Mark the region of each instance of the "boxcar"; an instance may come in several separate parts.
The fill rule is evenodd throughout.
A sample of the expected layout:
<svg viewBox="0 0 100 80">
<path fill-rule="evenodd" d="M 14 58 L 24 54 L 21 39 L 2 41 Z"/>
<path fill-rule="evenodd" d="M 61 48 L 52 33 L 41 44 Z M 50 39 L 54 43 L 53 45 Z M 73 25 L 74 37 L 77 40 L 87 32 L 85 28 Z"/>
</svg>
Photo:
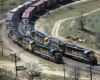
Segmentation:
<svg viewBox="0 0 100 80">
<path fill-rule="evenodd" d="M 82 48 L 75 46 L 70 45 L 66 45 L 66 48 L 65 55 L 73 56 L 71 57 L 76 58 L 84 62 L 88 62 L 94 65 L 97 64 L 97 60 L 95 56 L 93 51 Z"/>
<path fill-rule="evenodd" d="M 30 13 L 30 17 L 31 19 L 33 15 L 34 17 L 35 11 L 35 7 L 29 7 L 29 8 L 25 10 L 25 12 L 29 12 Z"/>
<path fill-rule="evenodd" d="M 27 2 L 22 5 L 25 5 L 25 10 L 33 4 L 32 2 Z"/>
<path fill-rule="evenodd" d="M 18 41 L 18 37 L 21 36 L 21 33 L 15 29 L 10 29 L 8 35 L 12 40 L 13 41 L 17 43 Z"/>
<path fill-rule="evenodd" d="M 36 13 L 39 12 L 45 8 L 45 2 L 44 1 L 40 1 L 32 5 L 32 7 L 35 7 L 35 11 Z"/>
</svg>

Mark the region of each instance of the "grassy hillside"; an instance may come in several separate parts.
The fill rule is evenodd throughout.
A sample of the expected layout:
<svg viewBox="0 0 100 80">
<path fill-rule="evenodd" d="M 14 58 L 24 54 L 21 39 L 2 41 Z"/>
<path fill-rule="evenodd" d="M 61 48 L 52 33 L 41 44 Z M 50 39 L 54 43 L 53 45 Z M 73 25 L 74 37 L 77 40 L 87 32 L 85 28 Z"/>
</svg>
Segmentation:
<svg viewBox="0 0 100 80">
<path fill-rule="evenodd" d="M 48 26 L 47 29 L 46 30 L 48 30 L 48 28 L 50 28 L 52 28 L 55 22 L 61 19 L 72 17 L 74 17 L 80 15 L 80 12 L 79 11 L 83 10 L 85 14 L 86 13 L 87 13 L 100 7 L 100 0 L 94 0 L 96 1 L 91 0 L 93 1 L 90 0 L 90 1 L 79 3 L 81 4 L 76 4 L 65 7 L 54 11 L 49 14 L 47 14 L 47 16 L 45 18 L 47 23 L 49 23 L 49 27 Z M 50 29 L 50 31 L 48 31 L 49 34 L 51 31 L 53 29 Z"/>
<path fill-rule="evenodd" d="M 11 59 L 7 56 L 3 54 L 3 56 L 1 52 L 0 51 L 0 60 L 4 60 L 11 61 Z"/>
<path fill-rule="evenodd" d="M 6 12 L 12 9 L 17 7 L 17 6 L 22 4 L 30 0 L 4 0 L 3 11 Z M 0 4 L 1 4 L 1 0 L 0 0 Z M 1 5 L 0 8 L 1 10 Z"/>
</svg>

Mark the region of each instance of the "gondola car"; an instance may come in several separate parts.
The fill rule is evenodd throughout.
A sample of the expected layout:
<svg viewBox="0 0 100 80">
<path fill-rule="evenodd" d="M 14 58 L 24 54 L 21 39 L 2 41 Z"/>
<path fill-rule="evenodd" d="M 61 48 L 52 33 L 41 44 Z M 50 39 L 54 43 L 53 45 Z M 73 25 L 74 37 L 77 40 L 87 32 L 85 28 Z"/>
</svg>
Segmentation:
<svg viewBox="0 0 100 80">
<path fill-rule="evenodd" d="M 18 41 L 18 37 L 21 36 L 21 33 L 15 29 L 10 29 L 8 34 L 8 38 L 9 36 L 13 42 L 17 43 Z"/>
<path fill-rule="evenodd" d="M 62 54 L 59 50 L 55 49 L 51 49 L 51 48 L 45 46 L 45 45 L 38 43 L 31 39 L 27 37 L 23 36 L 19 36 L 18 43 L 19 45 L 23 47 L 23 48 L 32 52 L 33 53 L 35 53 L 41 56 L 44 56 L 51 60 L 53 60 L 57 63 L 61 63 L 62 61 Z"/>
<path fill-rule="evenodd" d="M 93 65 L 96 65 L 97 64 L 97 60 L 95 56 L 93 51 L 82 48 L 75 46 L 70 45 L 66 45 L 66 49 L 65 54 L 66 56 L 70 56 L 77 59 L 82 61 L 85 62 L 89 63 Z"/>
</svg>

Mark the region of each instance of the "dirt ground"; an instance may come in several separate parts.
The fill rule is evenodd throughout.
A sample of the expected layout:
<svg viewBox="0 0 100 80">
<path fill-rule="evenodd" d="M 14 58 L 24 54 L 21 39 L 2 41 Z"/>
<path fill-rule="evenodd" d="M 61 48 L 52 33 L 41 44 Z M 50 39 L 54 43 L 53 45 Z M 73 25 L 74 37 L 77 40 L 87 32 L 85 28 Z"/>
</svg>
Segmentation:
<svg viewBox="0 0 100 80">
<path fill-rule="evenodd" d="M 56 71 L 50 70 L 50 68 L 46 66 L 43 66 L 43 64 L 40 64 L 40 61 L 45 61 L 49 64 L 51 62 L 44 59 L 32 54 L 29 52 L 28 52 L 22 48 L 17 45 L 13 42 L 11 40 L 7 35 L 5 31 L 5 19 L 1 19 L 3 20 L 0 20 L 0 23 L 4 23 L 3 24 L 0 29 L 0 36 L 2 41 L 4 41 L 4 45 L 3 43 L 4 47 L 4 54 L 8 56 L 11 54 L 13 54 L 17 53 L 17 56 L 21 58 L 21 61 L 18 61 L 17 64 L 19 66 L 25 65 L 25 63 L 37 63 L 39 67 L 40 67 L 42 71 L 40 72 L 50 74 L 54 74 L 58 75 L 63 76 L 63 71 L 58 71 L 54 70 Z M 14 61 L 0 61 L 0 68 L 4 68 L 11 71 L 15 74 L 15 65 Z M 0 50 L 1 52 L 1 48 L 0 46 Z M 67 72 L 66 75 L 67 77 Z M 54 62 L 53 64 L 55 64 Z"/>
<path fill-rule="evenodd" d="M 58 75 L 63 76 L 63 71 L 57 71 L 59 70 L 56 71 L 50 70 L 49 67 L 41 65 L 41 64 L 38 63 L 40 63 L 40 61 L 44 61 L 48 62 L 49 65 L 50 61 L 48 61 L 39 57 L 36 56 L 26 51 L 11 41 L 11 39 L 9 39 L 6 33 L 4 27 L 5 29 L 5 17 L 3 20 L 3 17 L 0 21 L 0 23 L 4 23 L 3 24 L 0 29 L 0 36 L 2 40 L 3 42 L 4 40 L 4 53 L 5 55 L 9 55 L 12 54 L 17 53 L 17 54 L 21 59 L 21 61 L 18 61 L 17 64 L 19 65 L 23 65 L 28 62 L 31 63 L 36 63 L 40 65 L 38 66 L 40 66 L 41 70 L 42 68 L 42 73 L 53 74 L 54 74 Z M 12 62 L 4 61 L 0 61 L 0 67 L 4 68 L 5 66 L 7 70 L 11 70 L 14 74 L 15 72 L 15 65 L 13 61 Z M 45 29 L 41 27 L 42 28 L 38 28 L 39 24 L 38 23 L 40 22 L 36 22 L 35 26 L 37 27 L 37 31 L 38 30 L 45 33 L 45 34 L 47 33 L 43 30 Z M 66 75 L 67 76 L 68 76 L 67 72 Z M 55 34 L 54 32 L 53 34 Z"/>
</svg>

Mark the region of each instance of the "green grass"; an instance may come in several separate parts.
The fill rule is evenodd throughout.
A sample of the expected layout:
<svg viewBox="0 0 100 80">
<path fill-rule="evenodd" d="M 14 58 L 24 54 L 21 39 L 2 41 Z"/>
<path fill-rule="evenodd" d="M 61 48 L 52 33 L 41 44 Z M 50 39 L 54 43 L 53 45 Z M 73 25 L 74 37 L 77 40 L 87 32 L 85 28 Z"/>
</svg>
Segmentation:
<svg viewBox="0 0 100 80">
<path fill-rule="evenodd" d="M 51 62 L 50 62 L 42 60 L 39 64 L 42 64 L 42 66 L 46 66 L 50 69 L 48 70 L 57 71 L 57 70 L 61 71 L 64 69 L 60 67 L 56 64 Z"/>
<path fill-rule="evenodd" d="M 7 56 L 3 54 L 3 56 L 1 52 L 0 51 L 0 60 L 4 60 L 11 61 L 11 59 Z"/>
<path fill-rule="evenodd" d="M 69 77 L 65 77 L 65 79 L 64 78 L 64 76 L 54 75 L 49 75 L 51 74 L 47 75 L 49 74 L 43 74 L 39 77 L 35 77 L 35 79 L 40 79 L 41 80 L 42 79 L 47 80 L 76 80 L 73 78 Z M 85 79 L 78 79 L 81 80 L 87 80 Z"/>
<path fill-rule="evenodd" d="M 24 3 L 30 0 L 22 0 L 24 1 L 20 0 L 4 0 L 4 4 L 3 9 L 4 12 L 7 12 L 13 9 L 14 8 L 15 8 L 19 5 L 21 5 L 21 3 Z M 15 3 L 17 5 L 10 5 L 11 3 Z M 1 3 L 1 2 L 0 1 L 0 3 Z M 1 7 L 0 6 L 0 8 L 1 8 Z"/>
<path fill-rule="evenodd" d="M 66 18 L 73 17 L 80 15 L 80 12 L 79 11 L 83 10 L 85 14 L 86 13 L 87 13 L 98 8 L 99 8 L 100 4 L 100 0 L 95 0 L 97 1 L 91 1 L 83 2 L 79 4 L 73 5 L 70 6 L 74 8 L 75 9 L 71 9 L 68 7 L 63 8 L 56 10 L 55 11 L 50 13 L 51 14 L 46 16 L 48 17 L 45 18 L 47 23 L 49 23 L 49 26 L 46 30 L 48 29 L 49 31 L 48 32 L 49 35 L 50 33 L 55 22 L 58 20 Z M 50 27 L 51 29 L 49 30 Z"/>
<path fill-rule="evenodd" d="M 90 42 L 90 41 L 95 42 L 95 40 L 96 36 L 95 38 L 96 32 L 98 32 L 100 30 L 100 26 L 99 28 L 100 22 L 99 24 L 100 20 L 100 12 L 92 14 L 91 18 L 90 16 L 87 16 L 86 21 L 86 25 L 84 27 L 85 30 L 83 30 L 84 34 L 83 35 L 81 30 L 80 27 L 75 20 L 75 24 L 74 25 L 70 27 L 69 24 L 74 20 L 70 20 L 61 24 L 61 29 L 59 31 L 60 33 L 59 34 L 64 37 L 69 36 L 67 35 L 76 36 L 82 35 L 83 36 L 78 38 L 85 39 L 87 40 L 86 43 L 81 43 L 86 45 L 88 42 L 88 46 L 92 48 L 92 49 L 96 49 L 97 50 L 95 47 L 95 44 L 91 43 Z M 93 24 L 93 28 L 92 26 Z M 80 31 L 81 33 L 79 33 Z"/>
</svg>

